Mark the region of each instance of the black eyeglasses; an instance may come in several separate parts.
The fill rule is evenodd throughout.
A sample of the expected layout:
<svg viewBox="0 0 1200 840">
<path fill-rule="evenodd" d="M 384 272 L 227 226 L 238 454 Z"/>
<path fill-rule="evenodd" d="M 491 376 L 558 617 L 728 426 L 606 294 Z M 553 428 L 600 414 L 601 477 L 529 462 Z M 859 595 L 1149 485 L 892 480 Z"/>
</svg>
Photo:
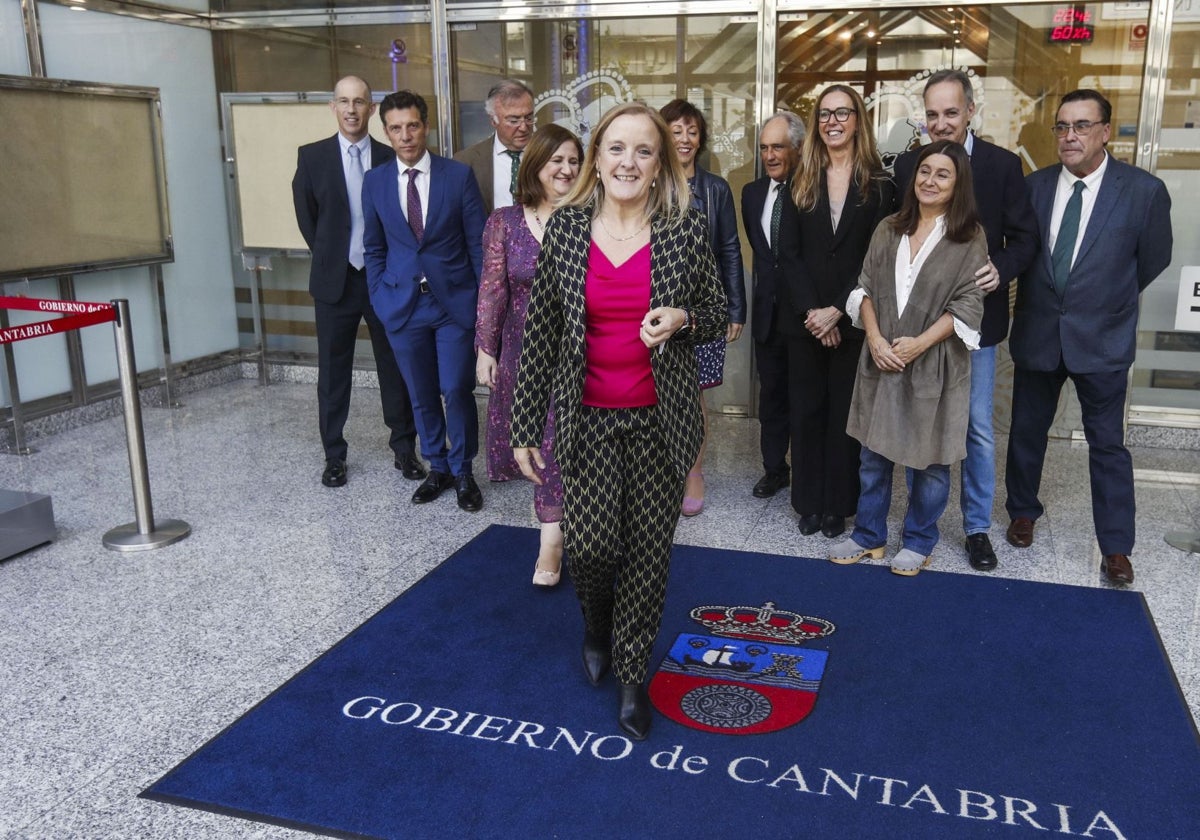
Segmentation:
<svg viewBox="0 0 1200 840">
<path fill-rule="evenodd" d="M 1056 137 L 1060 137 L 1065 136 L 1068 132 L 1073 130 L 1076 135 L 1081 136 L 1087 136 L 1095 127 L 1107 124 L 1108 123 L 1086 120 L 1080 120 L 1072 123 L 1058 122 L 1051 126 L 1051 130 Z"/>
<path fill-rule="evenodd" d="M 836 119 L 837 122 L 842 123 L 846 122 L 851 116 L 857 113 L 856 109 L 848 108 L 829 109 L 820 109 L 817 113 L 817 118 L 820 123 L 828 122 L 831 118 Z"/>
</svg>

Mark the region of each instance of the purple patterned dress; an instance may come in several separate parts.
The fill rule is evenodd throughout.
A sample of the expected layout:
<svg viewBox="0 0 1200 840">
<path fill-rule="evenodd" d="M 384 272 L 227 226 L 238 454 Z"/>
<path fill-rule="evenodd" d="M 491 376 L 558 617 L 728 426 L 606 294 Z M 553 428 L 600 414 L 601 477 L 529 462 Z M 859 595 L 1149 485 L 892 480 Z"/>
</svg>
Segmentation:
<svg viewBox="0 0 1200 840">
<path fill-rule="evenodd" d="M 489 397 L 486 436 L 487 475 L 491 481 L 504 481 L 523 477 L 513 457 L 510 439 L 510 418 L 525 321 L 540 245 L 527 226 L 521 205 L 515 205 L 495 210 L 488 219 L 483 236 L 483 265 L 478 296 L 475 348 L 498 359 L 497 382 Z M 540 451 L 546 462 L 542 486 L 534 486 L 534 505 L 538 520 L 543 523 L 558 522 L 562 517 L 563 491 L 560 471 L 552 452 L 554 437 L 554 411 L 552 403 Z"/>
</svg>

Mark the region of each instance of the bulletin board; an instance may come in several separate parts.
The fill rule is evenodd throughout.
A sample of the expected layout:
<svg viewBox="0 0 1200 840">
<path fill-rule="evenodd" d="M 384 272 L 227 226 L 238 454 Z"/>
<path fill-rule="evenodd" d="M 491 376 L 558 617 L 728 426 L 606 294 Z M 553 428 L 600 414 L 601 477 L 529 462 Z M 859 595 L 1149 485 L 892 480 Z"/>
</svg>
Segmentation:
<svg viewBox="0 0 1200 840">
<path fill-rule="evenodd" d="M 41 277 L 173 261 L 162 136 L 161 107 L 158 89 L 0 75 L 0 226 L 5 244 L 0 250 L 0 279 Z"/>
<path fill-rule="evenodd" d="M 307 246 L 296 223 L 291 186 L 297 163 L 298 146 L 333 136 L 337 130 L 336 119 L 329 106 L 330 93 L 319 93 L 250 93 L 222 95 L 222 111 L 225 116 L 225 141 L 236 214 L 239 245 L 241 251 L 307 251 Z M 372 114 L 368 122 L 371 135 L 384 144 L 388 144 L 377 115 Z"/>
</svg>

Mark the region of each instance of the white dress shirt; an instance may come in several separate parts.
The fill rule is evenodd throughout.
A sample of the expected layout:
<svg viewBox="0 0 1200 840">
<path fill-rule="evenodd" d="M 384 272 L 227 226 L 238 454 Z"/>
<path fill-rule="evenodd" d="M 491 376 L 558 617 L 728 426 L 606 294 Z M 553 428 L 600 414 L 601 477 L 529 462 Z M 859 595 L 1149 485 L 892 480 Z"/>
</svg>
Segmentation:
<svg viewBox="0 0 1200 840">
<path fill-rule="evenodd" d="M 760 222 L 763 231 L 768 244 L 771 244 L 771 218 L 775 200 L 784 200 L 787 196 L 786 183 L 772 179 L 768 187 L 767 197 L 764 206 Z M 786 189 L 780 190 L 776 188 L 781 185 L 784 185 Z"/>
<path fill-rule="evenodd" d="M 370 136 L 366 136 L 356 143 L 352 143 L 339 132 L 337 136 L 341 152 L 344 179 L 346 183 L 351 217 L 351 237 L 348 260 L 358 268 L 362 268 L 363 256 L 363 243 L 364 221 L 362 213 L 361 184 L 367 171 L 371 169 L 372 162 Z M 362 174 L 358 176 L 359 194 L 356 196 L 351 194 L 351 168 L 355 163 L 350 151 L 351 146 L 356 146 L 359 150 Z"/>
<path fill-rule="evenodd" d="M 1060 171 L 1051 218 L 1048 246 L 1052 254 L 1066 205 L 1072 194 L 1076 181 L 1082 181 L 1085 187 L 1081 195 L 1080 221 L 1071 263 L 1073 265 L 1079 251 L 1103 176 L 1106 170 L 1109 158 L 1107 152 L 1099 167 L 1093 172 L 1081 179 L 1069 172 L 1065 166 Z"/>
<path fill-rule="evenodd" d="M 419 174 L 415 176 L 422 209 L 422 222 L 427 227 L 428 221 L 431 163 L 431 156 L 427 150 L 420 160 L 412 168 L 417 170 Z M 407 194 L 409 178 L 407 171 L 411 168 L 397 157 L 399 198 L 402 211 L 407 221 L 408 218 L 408 209 Z"/>
<path fill-rule="evenodd" d="M 493 205 L 496 209 L 513 205 L 514 203 L 510 188 L 512 179 L 512 159 L 507 149 L 494 133 L 493 146 Z"/>
</svg>

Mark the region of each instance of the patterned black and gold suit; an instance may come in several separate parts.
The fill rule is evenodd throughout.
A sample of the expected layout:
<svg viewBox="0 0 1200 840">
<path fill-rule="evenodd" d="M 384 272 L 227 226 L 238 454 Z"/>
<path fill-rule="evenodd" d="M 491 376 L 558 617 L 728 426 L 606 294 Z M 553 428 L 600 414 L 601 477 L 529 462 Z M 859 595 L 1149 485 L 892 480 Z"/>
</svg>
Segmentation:
<svg viewBox="0 0 1200 840">
<path fill-rule="evenodd" d="M 555 450 L 564 481 L 563 535 L 567 569 L 579 596 L 587 629 L 600 638 L 613 637 L 613 670 L 623 685 L 643 682 L 652 646 L 660 624 L 672 542 L 679 515 L 685 477 L 697 456 L 703 435 L 694 344 L 723 336 L 727 323 L 726 301 L 701 215 L 693 210 L 675 226 L 656 216 L 651 227 L 651 309 L 664 306 L 689 309 L 694 324 L 649 353 L 658 405 L 631 409 L 601 409 L 581 405 L 585 374 L 585 287 L 591 232 L 591 208 L 565 207 L 555 212 L 547 224 L 529 306 L 512 415 L 512 446 L 539 446 L 551 393 L 554 398 L 557 424 Z"/>
</svg>

